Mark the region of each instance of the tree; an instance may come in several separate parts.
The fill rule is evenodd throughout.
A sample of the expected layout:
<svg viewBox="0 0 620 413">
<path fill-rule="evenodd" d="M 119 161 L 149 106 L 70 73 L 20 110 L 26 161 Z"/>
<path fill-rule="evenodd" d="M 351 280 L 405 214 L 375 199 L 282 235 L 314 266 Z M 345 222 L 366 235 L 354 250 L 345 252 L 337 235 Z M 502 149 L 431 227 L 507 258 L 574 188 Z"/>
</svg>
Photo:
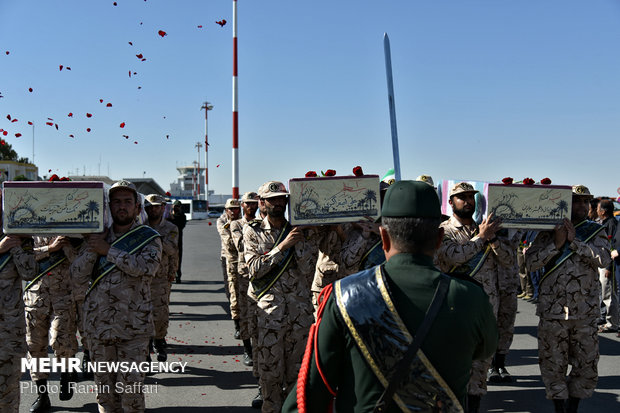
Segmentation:
<svg viewBox="0 0 620 413">
<path fill-rule="evenodd" d="M 16 161 L 18 160 L 18 156 L 15 150 L 13 150 L 11 145 L 10 144 L 5 142 L 4 145 L 0 145 L 0 160 L 5 160 Z"/>
<path fill-rule="evenodd" d="M 90 217 L 90 218 L 91 223 L 94 219 L 94 213 L 99 214 L 99 205 L 96 201 L 92 200 L 88 202 L 87 207 L 87 211 Z"/>
</svg>

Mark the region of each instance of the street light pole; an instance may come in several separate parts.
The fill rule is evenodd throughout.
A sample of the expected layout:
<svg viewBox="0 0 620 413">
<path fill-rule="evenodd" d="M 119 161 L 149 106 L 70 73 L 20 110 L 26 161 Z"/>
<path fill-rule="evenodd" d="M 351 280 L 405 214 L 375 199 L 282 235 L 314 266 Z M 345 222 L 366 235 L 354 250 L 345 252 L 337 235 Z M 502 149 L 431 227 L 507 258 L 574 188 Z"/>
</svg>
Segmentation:
<svg viewBox="0 0 620 413">
<path fill-rule="evenodd" d="M 213 109 L 213 105 L 212 105 L 206 100 L 200 108 L 205 110 L 205 198 L 206 202 L 207 210 L 209 209 L 209 201 L 208 196 L 209 198 L 208 181 L 208 123 L 208 111 Z"/>
<path fill-rule="evenodd" d="M 196 180 L 197 188 L 197 195 L 196 199 L 200 199 L 200 193 L 201 195 L 200 186 L 200 149 L 202 148 L 202 144 L 198 141 L 195 146 L 197 149 L 198 154 L 197 161 L 197 176 Z"/>
</svg>

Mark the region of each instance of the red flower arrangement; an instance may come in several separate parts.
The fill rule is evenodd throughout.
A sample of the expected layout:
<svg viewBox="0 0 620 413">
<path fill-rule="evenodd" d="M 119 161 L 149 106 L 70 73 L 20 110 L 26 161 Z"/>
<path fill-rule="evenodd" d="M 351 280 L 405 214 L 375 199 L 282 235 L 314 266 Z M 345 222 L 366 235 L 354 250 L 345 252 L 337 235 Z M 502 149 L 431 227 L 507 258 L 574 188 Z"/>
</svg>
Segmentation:
<svg viewBox="0 0 620 413">
<path fill-rule="evenodd" d="M 336 175 L 336 171 L 332 169 L 329 169 L 324 172 L 324 176 L 334 176 Z"/>
<path fill-rule="evenodd" d="M 363 176 L 364 174 L 361 166 L 357 166 L 353 168 L 353 174 L 356 176 Z"/>
<path fill-rule="evenodd" d="M 544 185 L 548 185 L 551 184 L 552 180 L 551 182 L 550 178 L 547 177 L 543 179 L 539 182 Z"/>
<path fill-rule="evenodd" d="M 528 178 L 523 179 L 523 184 L 526 185 L 534 185 L 535 183 L 535 181 L 531 178 L 528 177 Z"/>
<path fill-rule="evenodd" d="M 50 182 L 59 181 L 60 181 L 60 179 L 58 175 L 57 174 L 53 174 L 49 179 L 48 181 Z"/>
<path fill-rule="evenodd" d="M 306 172 L 305 176 L 306 178 L 311 177 L 317 177 L 317 175 L 316 171 L 310 171 Z"/>
<path fill-rule="evenodd" d="M 508 185 L 513 183 L 513 178 L 509 177 L 506 177 L 502 179 L 502 183 L 505 185 Z"/>
</svg>

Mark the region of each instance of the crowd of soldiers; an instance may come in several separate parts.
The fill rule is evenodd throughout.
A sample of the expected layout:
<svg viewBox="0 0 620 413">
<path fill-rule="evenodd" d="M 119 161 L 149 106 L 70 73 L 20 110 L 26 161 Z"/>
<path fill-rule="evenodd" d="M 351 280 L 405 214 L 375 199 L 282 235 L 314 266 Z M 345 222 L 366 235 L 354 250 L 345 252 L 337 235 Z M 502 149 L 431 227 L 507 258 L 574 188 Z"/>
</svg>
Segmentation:
<svg viewBox="0 0 620 413">
<path fill-rule="evenodd" d="M 20 393 L 20 358 L 39 359 L 48 357 L 48 342 L 57 359 L 75 358 L 78 348 L 76 334 L 78 330 L 83 350 L 82 369 L 85 379 L 95 379 L 99 412 L 139 412 L 145 409 L 143 392 L 144 372 L 90 372 L 89 362 L 143 362 L 150 359 L 151 352 L 156 352 L 158 362 L 167 360 L 165 336 L 168 328 L 168 311 L 171 282 L 180 277 L 178 244 L 185 221 L 179 205 L 174 206 L 168 219 L 164 219 L 166 199 L 154 193 L 144 198 L 145 225 L 137 223 L 143 205 L 134 185 L 127 181 L 118 181 L 109 189 L 109 208 L 113 223 L 101 234 L 85 234 L 81 237 L 4 235 L 0 240 L 0 320 L 0 337 L 3 341 L 0 351 L 0 412 L 18 412 Z M 38 395 L 29 412 L 39 413 L 49 411 L 51 407 L 47 381 L 50 373 L 34 370 L 30 372 Z M 72 399 L 78 377 L 74 371 L 61 372 L 59 397 L 61 401 Z M 22 280 L 28 281 L 22 299 Z M 117 389 L 137 389 L 121 392 Z M 181 222 L 179 227 L 171 222 Z"/>
<path fill-rule="evenodd" d="M 102 233 L 80 237 L 4 235 L 0 240 L 0 339 L 0 412 L 17 412 L 19 404 L 20 357 L 45 358 L 49 342 L 56 358 L 74 358 L 78 349 L 76 331 L 80 332 L 84 369 L 90 361 L 145 362 L 155 353 L 158 361 L 167 361 L 166 340 L 171 282 L 181 282 L 179 245 L 185 221 L 177 203 L 168 219 L 164 219 L 166 198 L 154 194 L 144 197 L 145 225 L 138 220 L 143 205 L 133 183 L 119 180 L 108 193 L 112 224 Z M 478 341 L 476 355 L 462 353 L 464 364 L 472 369 L 458 385 L 449 380 L 454 411 L 477 412 L 488 383 L 513 381 L 506 367 L 506 357 L 512 341 L 517 305 L 519 270 L 517 255 L 521 252 L 526 272 L 538 271 L 539 363 L 546 393 L 558 413 L 577 411 L 580 400 L 591 396 L 597 383 L 598 333 L 612 331 L 618 317 L 607 303 L 608 323 L 598 328 L 602 301 L 615 293 L 601 294 L 600 274 L 615 291 L 617 312 L 616 253 L 611 243 L 616 235 L 605 214 L 600 215 L 602 225 L 586 219 L 592 195 L 584 185 L 573 186 L 572 215 L 553 230 L 526 235 L 522 230 L 506 230 L 492 214 L 477 224 L 473 218 L 476 190 L 464 181 L 451 187 L 448 200 L 454 215 L 441 217 L 441 236 L 429 262 L 444 273 L 484 291 L 494 323 Z M 217 224 L 222 242 L 222 270 L 236 338 L 243 341 L 243 364 L 253 367 L 259 390 L 251 405 L 265 412 L 296 411 L 298 400 L 303 400 L 305 381 L 299 381 L 301 364 L 317 359 L 317 342 L 307 339 L 318 328 L 327 293 L 335 281 L 385 263 L 388 258 L 385 229 L 372 220 L 345 224 L 293 227 L 285 217 L 289 194 L 283 182 L 271 181 L 237 199 L 229 199 Z M 128 388 L 141 388 L 145 374 L 139 371 L 106 373 L 94 371 L 99 412 L 139 412 L 145 409 L 143 392 L 115 392 L 117 382 Z M 38 396 L 29 411 L 38 413 L 50 410 L 46 373 L 31 372 Z M 61 373 L 59 400 L 71 399 L 74 373 Z M 381 181 L 381 201 L 394 180 Z M 433 187 L 432 177 L 419 176 L 425 188 Z M 398 208 L 391 206 L 391 216 L 399 217 Z"/>
<path fill-rule="evenodd" d="M 501 220 L 490 215 L 478 224 L 473 219 L 476 191 L 469 183 L 461 182 L 449 190 L 449 201 L 453 214 L 442 218 L 443 239 L 434 256 L 434 265 L 446 274 L 477 284 L 486 294 L 495 316 L 498 335 L 497 343 L 489 344 L 492 352 L 489 357 L 473 361 L 465 398 L 461 402 L 466 412 L 478 412 L 481 399 L 487 392 L 487 383 L 513 382 L 506 366 L 506 358 L 512 342 L 520 287 L 518 253 L 522 259 L 521 271 L 541 273 L 538 284 L 539 348 L 540 366 L 547 397 L 552 400 L 556 412 L 576 412 L 581 399 L 592 396 L 597 381 L 598 343 L 598 316 L 601 302 L 598 269 L 613 268 L 611 238 L 604 227 L 587 219 L 589 201 L 593 197 L 584 185 L 573 186 L 572 216 L 553 230 L 536 232 L 502 228 Z M 292 227 L 284 216 L 288 193 L 282 182 L 267 182 L 255 192 L 245 193 L 240 201 L 229 199 L 217 225 L 222 241 L 222 265 L 237 336 L 244 344 L 244 363 L 251 366 L 259 384 L 258 394 L 251 404 L 265 412 L 280 412 L 288 393 L 292 393 L 285 407 L 295 411 L 295 386 L 310 328 L 314 320 L 322 289 L 334 281 L 385 262 L 378 224 L 371 222 L 316 226 Z M 422 175 L 417 178 L 433 187 L 432 177 Z M 386 179 L 382 184 L 382 197 L 391 182 Z M 573 367 L 567 378 L 568 364 Z M 254 218 L 258 206 L 260 217 Z"/>
</svg>

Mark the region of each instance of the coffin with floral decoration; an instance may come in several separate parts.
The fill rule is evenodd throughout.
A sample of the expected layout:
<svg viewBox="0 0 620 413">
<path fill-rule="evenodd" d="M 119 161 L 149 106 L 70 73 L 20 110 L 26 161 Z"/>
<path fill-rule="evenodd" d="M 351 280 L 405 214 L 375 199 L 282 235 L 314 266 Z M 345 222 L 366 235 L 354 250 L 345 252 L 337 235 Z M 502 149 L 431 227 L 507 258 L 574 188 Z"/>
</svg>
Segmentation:
<svg viewBox="0 0 620 413">
<path fill-rule="evenodd" d="M 100 182 L 82 182 L 60 181 L 51 182 L 31 181 L 3 182 L 2 212 L 3 222 L 3 231 L 8 234 L 77 234 L 102 232 L 104 228 L 104 216 L 106 215 L 104 183 Z"/>
<path fill-rule="evenodd" d="M 290 220 L 293 225 L 306 225 L 329 224 L 360 221 L 369 218 L 375 221 L 380 215 L 379 175 L 364 175 L 362 176 L 332 176 L 289 179 L 289 210 Z"/>
<path fill-rule="evenodd" d="M 565 218 L 571 219 L 572 191 L 572 186 L 548 185 L 500 184 L 489 184 L 487 198 L 487 216 L 492 212 L 494 216 L 502 219 L 502 227 L 507 228 L 538 229 L 543 230 L 552 229 Z"/>
</svg>

